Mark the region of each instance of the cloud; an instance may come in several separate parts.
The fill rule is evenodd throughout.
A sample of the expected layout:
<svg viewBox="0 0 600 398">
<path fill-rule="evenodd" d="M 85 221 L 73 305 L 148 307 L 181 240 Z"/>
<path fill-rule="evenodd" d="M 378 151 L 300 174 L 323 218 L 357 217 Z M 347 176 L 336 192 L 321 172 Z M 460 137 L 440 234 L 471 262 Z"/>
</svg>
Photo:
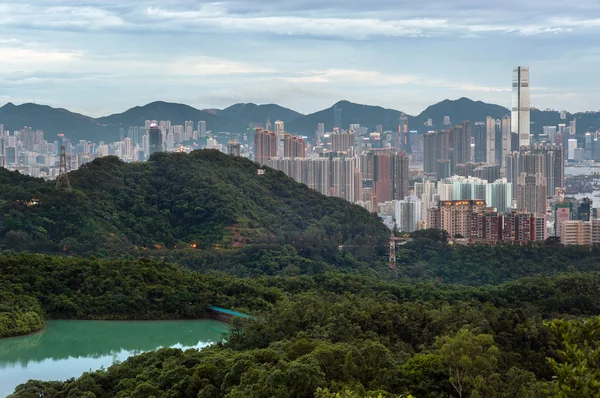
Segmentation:
<svg viewBox="0 0 600 398">
<path fill-rule="evenodd" d="M 69 5 L 67 1 L 43 2 L 37 5 L 29 4 L 0 4 L 0 27 L 26 28 L 51 30 L 108 31 L 137 33 L 172 32 L 190 33 L 194 32 L 255 33 L 288 36 L 312 36 L 363 40 L 376 37 L 412 38 L 454 35 L 467 39 L 482 33 L 499 33 L 525 35 L 541 35 L 567 33 L 582 29 L 600 27 L 600 20 L 583 15 L 560 17 L 545 15 L 543 9 L 538 9 L 538 14 L 528 14 L 528 10 L 519 8 L 519 13 L 506 13 L 471 2 L 458 2 L 453 8 L 438 2 L 435 7 L 429 6 L 406 8 L 383 1 L 370 2 L 368 7 L 359 2 L 341 5 L 336 2 L 319 6 L 316 2 L 300 3 L 292 7 L 288 1 L 278 5 L 270 2 L 268 7 L 252 1 L 243 3 L 231 2 L 207 3 L 195 8 L 187 2 L 157 6 L 144 1 L 137 3 L 126 0 L 121 4 L 93 2 L 84 6 Z M 521 11 L 530 17 L 520 19 Z"/>
<path fill-rule="evenodd" d="M 202 107 L 225 106 L 232 102 L 250 101 L 279 102 L 308 113 L 343 98 L 397 108 L 416 113 L 437 100 L 465 96 L 509 106 L 511 68 L 516 64 L 531 66 L 533 90 L 543 85 L 543 96 L 534 97 L 536 107 L 593 107 L 599 91 L 588 83 L 595 80 L 600 58 L 595 40 L 600 33 L 600 1 L 580 0 L 566 8 L 564 0 L 505 0 L 496 3 L 477 0 L 430 0 L 418 3 L 412 0 L 382 0 L 358 1 L 336 0 L 280 0 L 274 3 L 256 0 L 174 0 L 166 2 L 151 0 L 29 0 L 10 2 L 0 0 L 0 91 L 14 98 L 44 98 L 61 106 L 120 111 L 124 107 L 159 99 L 190 103 Z M 559 95 L 562 91 L 571 93 L 583 92 L 578 98 Z"/>
<path fill-rule="evenodd" d="M 289 76 L 279 78 L 282 80 L 293 83 L 322 83 L 345 82 L 359 82 L 364 85 L 371 84 L 403 84 L 415 82 L 417 79 L 411 76 L 393 75 L 386 75 L 377 71 L 371 70 L 330 69 L 327 70 L 306 72 L 301 74 L 301 76 Z"/>
</svg>

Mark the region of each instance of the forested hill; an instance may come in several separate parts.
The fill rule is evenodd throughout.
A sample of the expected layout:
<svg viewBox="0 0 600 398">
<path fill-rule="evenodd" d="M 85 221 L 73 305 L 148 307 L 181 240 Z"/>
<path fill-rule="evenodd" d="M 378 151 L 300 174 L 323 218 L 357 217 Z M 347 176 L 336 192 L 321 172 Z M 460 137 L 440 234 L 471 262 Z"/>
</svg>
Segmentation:
<svg viewBox="0 0 600 398">
<path fill-rule="evenodd" d="M 345 244 L 358 259 L 367 260 L 385 253 L 384 241 L 389 232 L 376 216 L 341 199 L 326 197 L 274 170 L 268 168 L 263 176 L 257 174 L 258 165 L 244 158 L 228 156 L 213 150 L 201 150 L 190 153 L 154 154 L 149 162 L 124 164 L 115 157 L 100 158 L 69 174 L 73 190 L 55 189 L 55 182 L 32 178 L 0 169 L 0 246 L 6 249 L 46 252 L 62 251 L 73 254 L 116 255 L 162 251 L 175 248 L 220 249 L 233 249 L 256 244 L 287 244 L 309 257 L 321 255 L 329 263 L 337 254 L 339 245 Z"/>
</svg>

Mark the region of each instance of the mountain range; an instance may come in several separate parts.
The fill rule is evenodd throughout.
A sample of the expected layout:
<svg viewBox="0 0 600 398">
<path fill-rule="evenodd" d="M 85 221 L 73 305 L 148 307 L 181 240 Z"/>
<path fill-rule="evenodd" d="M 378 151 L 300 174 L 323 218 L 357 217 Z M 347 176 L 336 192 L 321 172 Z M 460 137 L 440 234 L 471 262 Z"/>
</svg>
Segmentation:
<svg viewBox="0 0 600 398">
<path fill-rule="evenodd" d="M 318 123 L 324 123 L 326 131 L 333 131 L 333 107 L 341 109 L 342 126 L 358 124 L 373 130 L 380 124 L 384 130 L 396 130 L 401 111 L 374 106 L 341 101 L 329 108 L 305 115 L 290 109 L 274 104 L 259 105 L 251 103 L 240 103 L 221 110 L 204 111 L 184 104 L 157 101 L 141 106 L 137 106 L 124 112 L 103 117 L 95 118 L 71 112 L 65 109 L 30 103 L 19 105 L 8 103 L 0 108 L 0 123 L 4 124 L 6 130 L 17 130 L 26 126 L 46 131 L 46 139 L 62 132 L 72 140 L 113 141 L 118 140 L 121 127 L 126 131 L 129 126 L 143 126 L 145 120 L 170 120 L 175 126 L 189 120 L 196 122 L 202 120 L 207 121 L 207 129 L 216 132 L 225 132 L 242 133 L 252 126 L 263 125 L 270 119 L 273 127 L 276 120 L 284 121 L 287 132 L 300 135 L 313 136 Z M 430 106 L 416 116 L 408 115 L 409 128 L 422 133 L 428 130 L 443 128 L 444 116 L 449 116 L 451 123 L 459 123 L 464 120 L 484 121 L 487 116 L 498 118 L 510 114 L 510 110 L 502 106 L 476 101 L 464 97 L 456 100 L 445 100 Z M 576 119 L 578 135 L 582 135 L 587 131 L 594 131 L 600 128 L 600 112 L 581 112 L 567 115 L 566 120 L 561 120 L 559 111 L 533 109 L 531 113 L 532 133 L 540 133 L 545 125 L 556 125 Z M 424 125 L 429 118 L 432 122 L 431 126 Z"/>
</svg>

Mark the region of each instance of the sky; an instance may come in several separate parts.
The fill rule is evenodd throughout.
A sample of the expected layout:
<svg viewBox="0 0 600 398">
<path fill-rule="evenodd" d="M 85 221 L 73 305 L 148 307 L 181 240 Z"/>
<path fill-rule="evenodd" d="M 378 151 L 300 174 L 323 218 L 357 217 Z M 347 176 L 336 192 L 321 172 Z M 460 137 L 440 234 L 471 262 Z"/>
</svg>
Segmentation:
<svg viewBox="0 0 600 398">
<path fill-rule="evenodd" d="M 199 108 L 223 108 L 238 102 L 276 103 L 303 113 L 312 113 L 344 100 L 396 109 L 415 115 L 434 102 L 465 97 L 510 107 L 512 68 L 519 65 L 530 66 L 531 106 L 539 108 L 565 109 L 571 112 L 600 109 L 600 2 L 596 0 L 559 1 L 555 0 L 424 0 L 418 1 L 396 0 L 248 0 L 211 2 L 184 0 L 155 1 L 137 0 L 24 0 L 20 2 L 0 0 L 0 104 L 32 102 L 63 108 L 93 116 L 102 116 L 158 100 L 184 103 Z"/>
</svg>

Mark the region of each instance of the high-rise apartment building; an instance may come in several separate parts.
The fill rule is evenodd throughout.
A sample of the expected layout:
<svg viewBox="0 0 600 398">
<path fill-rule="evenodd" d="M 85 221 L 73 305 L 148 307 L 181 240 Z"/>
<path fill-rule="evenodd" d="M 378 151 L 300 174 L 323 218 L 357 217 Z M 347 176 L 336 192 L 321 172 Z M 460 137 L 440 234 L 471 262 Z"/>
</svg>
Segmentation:
<svg viewBox="0 0 600 398">
<path fill-rule="evenodd" d="M 486 159 L 485 161 L 489 164 L 497 164 L 496 155 L 496 139 L 495 141 L 496 133 L 496 120 L 492 117 L 488 116 L 485 123 L 486 135 Z"/>
<path fill-rule="evenodd" d="M 518 134 L 519 142 L 520 147 L 530 145 L 530 84 L 529 67 L 520 66 L 513 69 L 512 86 L 512 110 L 511 115 L 512 123 L 511 132 Z"/>
<path fill-rule="evenodd" d="M 333 132 L 330 136 L 331 143 L 332 145 L 331 150 L 334 152 L 350 152 L 354 149 L 355 145 L 355 134 L 352 130 L 345 132 Z"/>
<path fill-rule="evenodd" d="M 437 163 L 438 160 L 449 160 L 449 143 L 450 131 L 446 130 L 443 130 L 438 132 L 436 131 L 426 133 L 423 138 L 424 140 L 424 172 L 429 173 L 437 173 L 438 168 Z"/>
<path fill-rule="evenodd" d="M 438 212 L 439 214 L 439 228 L 446 231 L 450 237 L 460 236 L 468 238 L 471 233 L 471 217 L 472 213 L 481 211 L 486 208 L 486 204 L 484 200 L 461 200 L 459 201 L 441 201 L 438 208 L 434 208 L 429 212 Z M 429 216 L 430 222 L 437 218 Z"/>
<path fill-rule="evenodd" d="M 462 125 L 455 126 L 452 131 L 453 164 L 463 163 L 463 164 L 471 161 L 471 143 L 472 129 L 470 121 L 464 121 Z"/>
<path fill-rule="evenodd" d="M 318 123 L 316 133 L 316 139 L 317 143 L 321 143 L 325 134 L 325 127 L 324 123 Z"/>
<path fill-rule="evenodd" d="M 407 153 L 412 153 L 412 145 L 410 141 L 410 136 L 408 122 L 408 117 L 402 112 L 399 119 L 399 125 L 398 130 L 399 136 L 400 146 L 397 150 L 404 151 Z"/>
<path fill-rule="evenodd" d="M 399 231 L 406 232 L 412 232 L 417 230 L 418 223 L 423 221 L 422 218 L 423 211 L 422 210 L 422 201 L 420 200 L 414 194 L 395 202 L 395 214 L 396 226 Z"/>
<path fill-rule="evenodd" d="M 593 240 L 592 235 L 593 228 L 592 226 L 592 222 L 588 222 L 579 220 L 563 221 L 560 226 L 561 230 L 560 239 L 562 245 L 591 245 Z"/>
<path fill-rule="evenodd" d="M 487 143 L 487 124 L 484 122 L 475 122 L 473 129 L 474 147 L 473 160 L 476 162 L 487 162 L 487 154 L 488 150 Z M 493 164 L 493 162 L 490 163 Z"/>
<path fill-rule="evenodd" d="M 511 151 L 511 120 L 510 116 L 506 115 L 501 121 L 501 135 L 502 139 L 501 148 L 501 155 L 502 167 L 505 168 L 506 166 L 505 162 L 508 155 Z M 495 144 L 498 145 L 498 143 Z"/>
<path fill-rule="evenodd" d="M 277 135 L 275 133 L 260 129 L 256 129 L 254 136 L 255 149 L 254 156 L 254 160 L 261 165 L 266 164 L 267 160 L 272 158 L 277 157 L 278 145 Z"/>
<path fill-rule="evenodd" d="M 275 123 L 275 133 L 277 134 L 278 138 L 278 139 L 282 139 L 283 135 L 285 131 L 284 122 L 280 120 L 276 120 Z"/>
<path fill-rule="evenodd" d="M 199 121 L 198 123 L 198 127 L 197 129 L 199 137 L 203 138 L 206 137 L 207 132 L 206 121 Z"/>
<path fill-rule="evenodd" d="M 391 155 L 392 164 L 391 167 L 392 177 L 391 175 L 392 183 L 392 198 L 395 200 L 402 200 L 409 195 L 409 158 L 406 152 L 396 152 Z"/>
<path fill-rule="evenodd" d="M 531 213 L 540 214 L 545 214 L 547 206 L 547 180 L 540 171 L 534 175 L 528 175 L 522 172 L 517 187 L 517 208 Z"/>
</svg>

